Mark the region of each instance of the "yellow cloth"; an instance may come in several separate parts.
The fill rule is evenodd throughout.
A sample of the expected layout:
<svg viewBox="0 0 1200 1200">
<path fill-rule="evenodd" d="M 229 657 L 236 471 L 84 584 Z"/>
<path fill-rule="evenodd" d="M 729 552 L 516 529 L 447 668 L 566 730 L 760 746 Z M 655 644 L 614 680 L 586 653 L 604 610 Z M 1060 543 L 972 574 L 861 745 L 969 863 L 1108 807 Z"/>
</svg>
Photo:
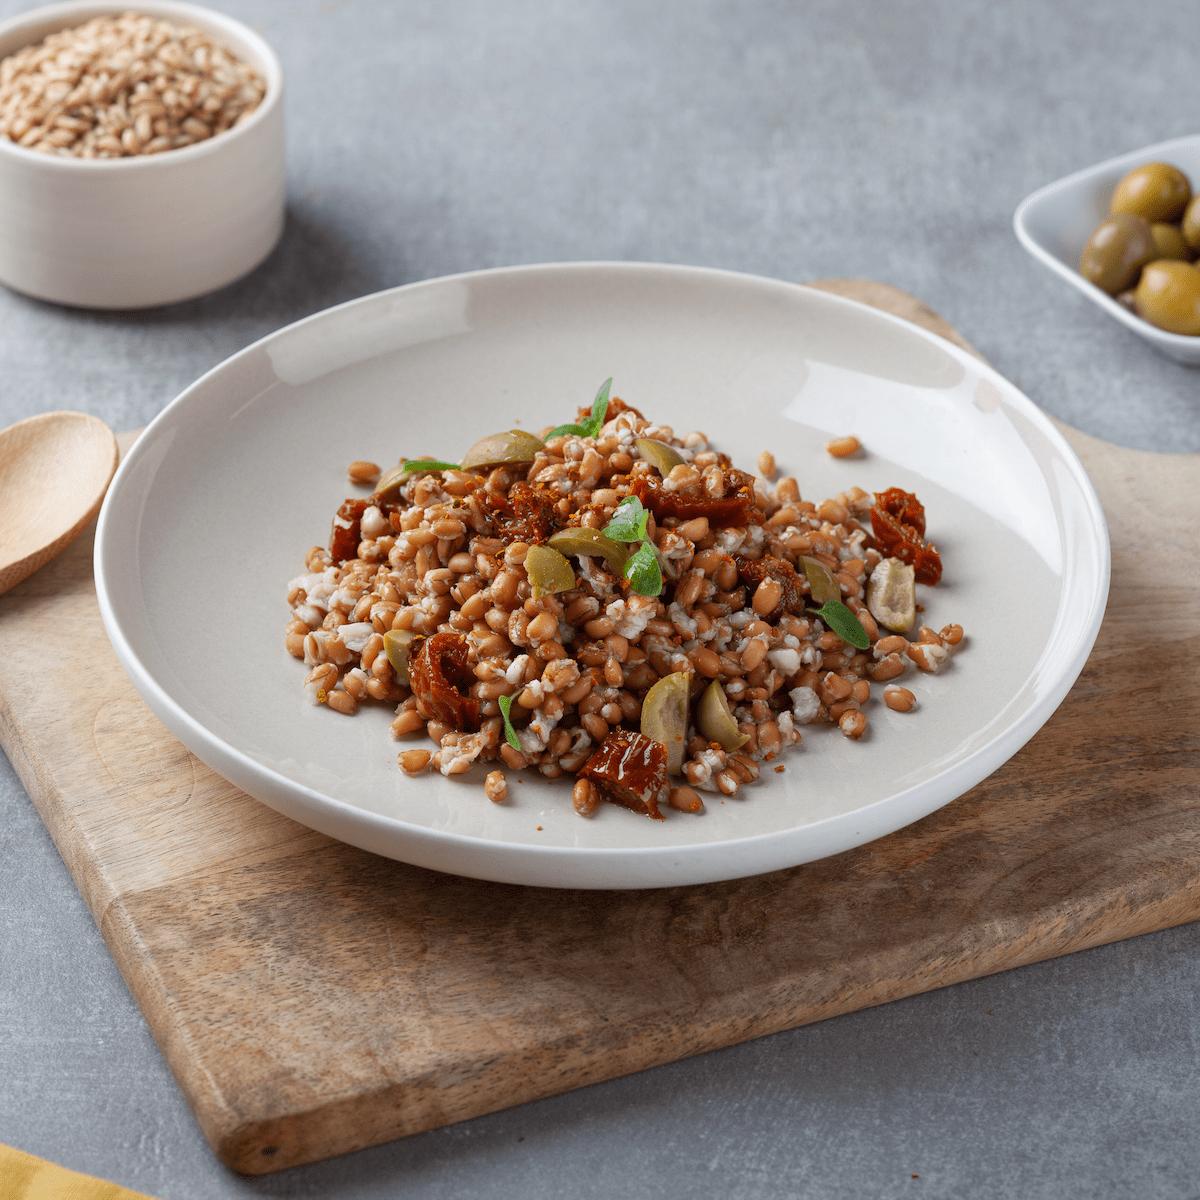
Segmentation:
<svg viewBox="0 0 1200 1200">
<path fill-rule="evenodd" d="M 0 1200 L 152 1200 L 143 1194 L 130 1191 L 113 1183 L 71 1171 L 0 1143 Z"/>
</svg>

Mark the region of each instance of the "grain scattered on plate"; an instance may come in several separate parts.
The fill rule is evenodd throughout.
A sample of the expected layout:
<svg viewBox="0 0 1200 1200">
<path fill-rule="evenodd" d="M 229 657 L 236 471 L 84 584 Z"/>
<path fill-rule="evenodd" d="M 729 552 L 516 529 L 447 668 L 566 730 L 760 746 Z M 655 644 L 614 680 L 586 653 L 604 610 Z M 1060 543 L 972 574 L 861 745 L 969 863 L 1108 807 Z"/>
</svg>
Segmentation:
<svg viewBox="0 0 1200 1200">
<path fill-rule="evenodd" d="M 885 705 L 892 710 L 900 712 L 909 712 L 916 706 L 916 698 L 913 692 L 907 688 L 895 685 L 884 687 L 883 697 Z"/>
<path fill-rule="evenodd" d="M 507 781 L 502 771 L 494 770 L 487 773 L 484 782 L 484 790 L 487 797 L 493 804 L 501 804 L 505 802 L 508 794 Z"/>
<path fill-rule="evenodd" d="M 347 474 L 350 482 L 362 486 L 373 486 L 378 482 L 381 472 L 380 465 L 366 460 L 355 460 L 348 465 Z"/>
<path fill-rule="evenodd" d="M 860 440 L 852 435 L 834 439 L 827 443 L 826 450 L 830 455 L 836 458 L 844 458 L 853 456 L 859 453 L 862 447 Z"/>
</svg>

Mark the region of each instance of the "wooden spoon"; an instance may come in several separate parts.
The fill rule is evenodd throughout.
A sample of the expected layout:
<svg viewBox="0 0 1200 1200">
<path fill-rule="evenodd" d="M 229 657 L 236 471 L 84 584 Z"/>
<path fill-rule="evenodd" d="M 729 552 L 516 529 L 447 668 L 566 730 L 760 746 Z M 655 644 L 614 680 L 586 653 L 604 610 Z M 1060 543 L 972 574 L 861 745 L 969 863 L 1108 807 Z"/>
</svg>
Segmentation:
<svg viewBox="0 0 1200 1200">
<path fill-rule="evenodd" d="M 113 432 L 101 419 L 79 412 L 61 411 L 34 416 L 0 431 L 0 594 L 12 588 L 63 550 L 97 512 L 118 463 L 118 448 Z"/>
</svg>

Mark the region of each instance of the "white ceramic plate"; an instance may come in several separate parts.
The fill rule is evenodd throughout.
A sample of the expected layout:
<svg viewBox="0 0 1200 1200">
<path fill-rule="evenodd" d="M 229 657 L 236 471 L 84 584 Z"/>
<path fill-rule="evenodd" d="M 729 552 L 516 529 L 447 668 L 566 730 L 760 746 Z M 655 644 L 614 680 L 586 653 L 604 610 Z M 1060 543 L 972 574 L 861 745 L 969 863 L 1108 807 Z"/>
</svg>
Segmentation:
<svg viewBox="0 0 1200 1200">
<path fill-rule="evenodd" d="M 1049 421 L 1005 379 L 940 339 L 858 304 L 788 283 L 707 270 L 636 264 L 564 264 L 485 272 L 412 285 L 341 306 L 286 328 L 233 357 L 190 387 L 153 422 L 120 469 L 100 516 L 95 559 L 100 608 L 119 657 L 152 710 L 199 757 L 258 799 L 303 823 L 363 848 L 430 868 L 501 881 L 548 886 L 626 888 L 706 882 L 764 872 L 840 852 L 905 826 L 956 797 L 1001 765 L 1045 722 L 1076 678 L 1096 636 L 1108 588 L 1108 542 L 1101 508 L 1080 464 Z M 854 744 L 831 729 L 810 727 L 786 769 L 697 817 L 673 813 L 661 824 L 609 805 L 588 821 L 572 813 L 568 785 L 518 777 L 505 807 L 486 801 L 478 777 L 409 779 L 398 770 L 385 706 L 349 719 L 305 703 L 300 686 L 306 669 L 283 651 L 286 585 L 348 491 L 344 467 L 356 457 L 392 462 L 404 451 L 457 456 L 477 435 L 520 423 L 533 428 L 567 419 L 610 373 L 619 394 L 679 430 L 702 429 L 746 467 L 768 446 L 811 498 L 849 488 L 901 486 L 919 493 L 946 564 L 944 585 L 924 593 L 929 624 L 963 623 L 971 640 L 942 675 L 905 679 L 919 695 L 920 711 L 904 716 L 872 703 L 870 737 Z M 829 437 L 852 431 L 870 451 L 862 460 L 834 460 L 822 450 Z"/>
<path fill-rule="evenodd" d="M 1141 148 L 1094 165 L 1043 186 L 1023 200 L 1014 214 L 1014 230 L 1028 252 L 1111 316 L 1167 356 L 1185 365 L 1200 366 L 1200 338 L 1163 331 L 1138 317 L 1087 280 L 1078 271 L 1079 258 L 1092 231 L 1108 212 L 1112 192 L 1117 182 L 1131 169 L 1147 162 L 1166 161 L 1179 167 L 1191 179 L 1194 188 L 1200 188 L 1200 135 L 1191 135 Z"/>
</svg>

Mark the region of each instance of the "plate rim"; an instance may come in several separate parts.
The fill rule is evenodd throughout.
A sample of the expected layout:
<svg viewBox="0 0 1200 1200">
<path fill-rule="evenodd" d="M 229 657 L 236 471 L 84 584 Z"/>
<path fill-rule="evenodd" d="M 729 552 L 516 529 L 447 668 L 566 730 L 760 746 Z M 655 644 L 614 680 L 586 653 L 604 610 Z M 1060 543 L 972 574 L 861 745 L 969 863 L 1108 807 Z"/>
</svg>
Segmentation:
<svg viewBox="0 0 1200 1200">
<path fill-rule="evenodd" d="M 939 335 L 874 306 L 801 283 L 728 269 L 655 262 L 584 260 L 495 267 L 429 278 L 370 293 L 320 310 L 274 330 L 218 362 L 181 391 L 146 426 L 120 464 L 107 493 L 97 523 L 93 559 L 96 593 L 104 627 L 121 665 L 150 709 L 185 746 L 216 772 L 243 789 L 227 766 L 299 801 L 305 817 L 252 794 L 253 799 L 331 837 L 414 865 L 501 882 L 554 887 L 610 889 L 700 884 L 765 873 L 836 854 L 882 838 L 934 812 L 974 787 L 1020 750 L 1051 717 L 1078 678 L 1097 638 L 1107 602 L 1111 573 L 1111 547 L 1106 519 L 1098 495 L 1081 461 L 1053 420 L 1016 386 L 988 363 Z M 368 810 L 289 778 L 214 733 L 167 692 L 144 663 L 126 634 L 105 577 L 120 532 L 112 529 L 112 514 L 126 478 L 152 445 L 154 433 L 170 422 L 208 380 L 277 338 L 335 314 L 395 296 L 488 277 L 597 271 L 666 276 L 805 293 L 828 305 L 868 314 L 935 346 L 999 386 L 1063 457 L 1088 511 L 1100 576 L 1070 659 L 1055 683 L 1011 725 L 932 779 L 912 785 L 852 811 L 824 817 L 803 826 L 707 842 L 632 847 L 539 845 L 434 828 Z M 880 810 L 893 810 L 893 816 L 867 839 L 849 833 L 814 855 L 804 855 L 801 843 L 787 853 L 759 856 L 769 864 L 746 871 L 735 860 L 771 842 L 782 847 L 796 840 L 828 842 L 831 831 L 858 823 L 874 824 Z M 597 879 L 609 864 L 622 879 L 605 883 L 574 876 L 553 880 L 555 863 L 584 864 Z M 615 869 L 624 862 L 662 861 L 662 878 L 637 882 Z M 399 833 L 407 844 L 432 849 L 433 855 L 400 857 L 378 847 L 379 840 L 393 841 Z M 477 861 L 473 869 L 459 871 L 429 862 L 454 849 Z M 307 819 L 316 812 L 350 825 L 357 836 L 335 833 Z M 505 870 L 523 860 L 539 864 L 536 870 Z"/>
</svg>

